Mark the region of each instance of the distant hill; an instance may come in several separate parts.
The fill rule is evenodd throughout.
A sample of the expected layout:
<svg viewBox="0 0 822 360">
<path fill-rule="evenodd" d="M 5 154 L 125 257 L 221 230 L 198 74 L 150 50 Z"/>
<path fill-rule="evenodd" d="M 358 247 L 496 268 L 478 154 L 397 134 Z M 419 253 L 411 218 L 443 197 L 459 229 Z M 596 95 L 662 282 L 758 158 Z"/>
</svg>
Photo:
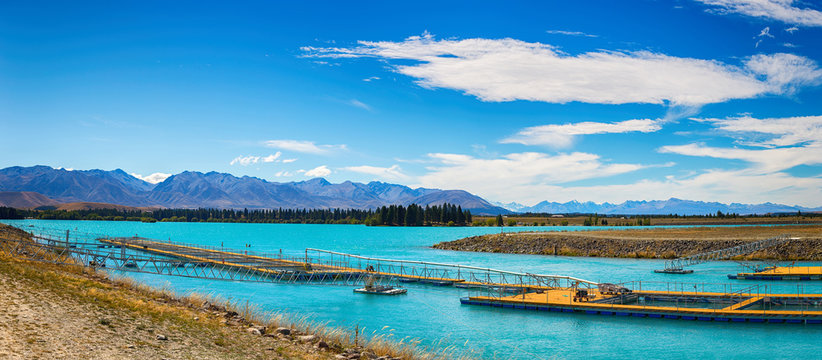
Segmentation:
<svg viewBox="0 0 822 360">
<path fill-rule="evenodd" d="M 2 191 L 0 194 L 0 206 L 12 207 L 19 209 L 36 209 L 67 210 L 67 211 L 78 210 L 108 209 L 129 210 L 148 210 L 148 207 L 141 207 L 141 208 L 115 204 L 90 202 L 80 202 L 62 203 L 35 192 L 23 191 Z"/>
<path fill-rule="evenodd" d="M 67 203 L 56 206 L 56 210 L 64 210 L 69 211 L 84 210 L 107 209 L 111 209 L 131 211 L 144 210 L 149 210 L 152 208 L 140 207 L 134 207 L 122 205 L 104 203 L 84 202 L 76 202 L 72 203 Z"/>
<path fill-rule="evenodd" d="M 42 166 L 27 167 L 12 167 L 0 170 L 0 190 L 19 192 L 23 191 L 40 193 L 53 200 L 62 203 L 95 203 L 116 204 L 133 207 L 205 208 L 352 208 L 365 209 L 394 204 L 409 204 L 414 203 L 424 206 L 446 202 L 461 206 L 475 214 L 491 214 L 510 213 L 506 209 L 496 206 L 477 196 L 461 190 L 446 190 L 419 188 L 413 189 L 406 186 L 379 182 L 365 184 L 347 181 L 339 184 L 333 184 L 321 178 L 298 182 L 278 183 L 248 176 L 238 177 L 224 173 L 187 171 L 171 176 L 161 183 L 155 185 L 136 178 L 119 169 L 112 171 L 97 170 L 73 171 Z"/>
<path fill-rule="evenodd" d="M 21 209 L 28 209 L 46 206 L 56 206 L 61 203 L 36 192 L 24 191 L 0 191 L 0 206 L 11 207 Z"/>
<path fill-rule="evenodd" d="M 530 207 L 521 207 L 518 212 L 549 213 L 563 214 L 568 213 L 591 213 L 629 215 L 665 215 L 669 214 L 690 215 L 716 214 L 718 210 L 724 213 L 734 213 L 742 215 L 756 214 L 804 212 L 813 212 L 822 210 L 822 207 L 811 208 L 770 203 L 756 204 L 743 204 L 737 203 L 725 204 L 717 202 L 706 202 L 671 198 L 667 200 L 641 201 L 627 201 L 620 204 L 569 201 L 571 202 L 561 203 L 544 201 Z"/>
</svg>

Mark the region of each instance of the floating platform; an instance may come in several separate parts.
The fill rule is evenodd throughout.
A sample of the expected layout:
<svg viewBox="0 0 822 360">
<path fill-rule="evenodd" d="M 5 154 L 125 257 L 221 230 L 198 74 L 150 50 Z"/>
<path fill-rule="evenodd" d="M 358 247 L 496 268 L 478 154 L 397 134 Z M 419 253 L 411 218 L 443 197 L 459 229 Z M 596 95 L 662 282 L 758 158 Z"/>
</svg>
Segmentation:
<svg viewBox="0 0 822 360">
<path fill-rule="evenodd" d="M 693 270 L 685 269 L 659 269 L 653 271 L 656 273 L 677 274 L 690 274 L 694 272 Z"/>
<path fill-rule="evenodd" d="M 352 290 L 356 293 L 368 294 L 381 295 L 398 295 L 407 293 L 407 289 L 399 288 L 395 288 L 391 286 L 373 286 L 371 287 L 367 287 L 359 288 Z"/>
<path fill-rule="evenodd" d="M 788 266 L 786 267 L 770 267 L 758 272 L 744 273 L 739 273 L 735 275 L 728 275 L 728 279 L 745 280 L 787 281 L 799 281 L 822 280 L 822 266 Z"/>
<path fill-rule="evenodd" d="M 577 289 L 552 289 L 543 291 L 503 297 L 478 296 L 461 298 L 461 303 L 467 305 L 479 305 L 503 308 L 557 312 L 593 314 L 599 315 L 641 317 L 705 321 L 732 322 L 822 324 L 822 294 L 807 295 L 791 294 L 764 294 L 649 291 L 636 291 L 619 294 L 604 294 L 595 289 L 588 289 L 582 297 Z"/>
</svg>

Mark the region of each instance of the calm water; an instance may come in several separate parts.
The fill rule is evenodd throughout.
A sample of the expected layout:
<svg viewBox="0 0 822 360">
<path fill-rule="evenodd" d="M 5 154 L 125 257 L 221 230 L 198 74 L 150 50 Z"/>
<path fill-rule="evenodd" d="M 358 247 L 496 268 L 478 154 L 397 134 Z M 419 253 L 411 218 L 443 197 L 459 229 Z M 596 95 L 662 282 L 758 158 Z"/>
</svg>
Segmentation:
<svg viewBox="0 0 822 360">
<path fill-rule="evenodd" d="M 310 315 L 312 319 L 342 327 L 365 326 L 368 332 L 377 330 L 399 339 L 409 337 L 470 350 L 487 358 L 517 359 L 540 358 L 663 358 L 670 359 L 697 358 L 749 359 L 770 358 L 822 358 L 822 326 L 712 323 L 657 319 L 622 318 L 576 314 L 561 314 L 460 305 L 458 298 L 469 294 L 454 288 L 408 286 L 409 295 L 392 297 L 367 296 L 353 293 L 351 287 L 238 283 L 136 274 L 132 276 L 154 286 L 167 286 L 181 293 L 193 291 L 213 294 L 243 302 L 247 300 L 266 310 L 277 310 Z M 740 268 L 735 262 L 713 262 L 692 267 L 696 273 L 689 275 L 656 274 L 651 271 L 664 265 L 660 260 L 615 259 L 470 253 L 433 250 L 429 246 L 438 242 L 479 234 L 499 232 L 498 228 L 400 228 L 341 225 L 160 223 L 25 220 L 4 222 L 18 226 L 33 225 L 119 236 L 133 235 L 193 243 L 241 249 L 248 243 L 257 251 L 299 255 L 307 247 L 389 258 L 423 260 L 488 267 L 521 272 L 570 275 L 594 281 L 617 282 L 636 280 L 750 284 L 725 279 L 726 274 L 738 272 Z M 780 292 L 797 292 L 797 283 L 771 283 Z M 804 284 L 803 291 L 821 293 L 822 285 Z M 551 227 L 505 228 L 505 230 L 557 230 Z M 583 230 L 564 226 L 561 230 Z"/>
</svg>

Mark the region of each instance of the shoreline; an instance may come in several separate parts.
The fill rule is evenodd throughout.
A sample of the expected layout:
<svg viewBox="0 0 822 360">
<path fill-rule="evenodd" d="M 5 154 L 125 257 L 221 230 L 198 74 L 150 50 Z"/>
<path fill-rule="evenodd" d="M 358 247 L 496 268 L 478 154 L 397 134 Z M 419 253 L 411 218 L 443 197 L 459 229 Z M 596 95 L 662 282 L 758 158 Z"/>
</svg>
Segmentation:
<svg viewBox="0 0 822 360">
<path fill-rule="evenodd" d="M 783 234 L 790 234 L 801 238 L 787 243 L 741 256 L 734 257 L 728 260 L 752 260 L 757 259 L 787 261 L 822 261 L 822 225 L 790 225 L 790 226 L 736 227 L 714 227 L 604 230 L 596 230 L 580 232 L 526 232 L 482 235 L 434 244 L 432 248 L 442 250 L 518 254 L 625 258 L 669 259 L 727 248 Z"/>
<path fill-rule="evenodd" d="M 0 358 L 85 358 L 90 352 L 105 358 L 130 359 L 145 355 L 151 358 L 260 359 L 376 359 L 385 360 L 446 358 L 446 354 L 436 354 L 410 343 L 399 343 L 378 335 L 364 334 L 353 329 L 333 328 L 320 323 L 309 322 L 304 315 L 262 311 L 253 304 L 234 302 L 196 293 L 178 295 L 167 289 L 156 289 L 125 276 L 119 277 L 84 266 L 60 265 L 0 253 L 0 287 L 9 290 L 0 300 L 0 304 L 5 310 L 0 316 Z M 31 239 L 24 230 L 0 224 L 0 230 L 8 231 L 4 236 L 14 239 Z"/>
</svg>

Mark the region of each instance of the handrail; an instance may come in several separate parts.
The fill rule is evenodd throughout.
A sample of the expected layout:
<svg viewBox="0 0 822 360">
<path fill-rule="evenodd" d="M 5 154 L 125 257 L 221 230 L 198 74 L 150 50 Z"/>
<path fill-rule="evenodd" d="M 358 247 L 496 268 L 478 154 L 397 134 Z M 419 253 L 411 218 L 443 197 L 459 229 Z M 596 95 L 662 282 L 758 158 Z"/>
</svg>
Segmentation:
<svg viewBox="0 0 822 360">
<path fill-rule="evenodd" d="M 448 267 L 498 273 L 517 276 L 532 277 L 542 277 L 567 280 L 576 281 L 593 285 L 597 285 L 599 283 L 591 281 L 564 275 L 549 275 L 537 274 L 521 273 L 502 270 L 488 268 L 484 268 L 465 265 L 441 263 L 410 260 L 389 259 L 368 257 L 344 253 L 327 250 L 312 248 L 306 248 L 306 251 L 312 251 L 356 258 L 364 260 L 375 261 L 393 262 Z"/>
</svg>

